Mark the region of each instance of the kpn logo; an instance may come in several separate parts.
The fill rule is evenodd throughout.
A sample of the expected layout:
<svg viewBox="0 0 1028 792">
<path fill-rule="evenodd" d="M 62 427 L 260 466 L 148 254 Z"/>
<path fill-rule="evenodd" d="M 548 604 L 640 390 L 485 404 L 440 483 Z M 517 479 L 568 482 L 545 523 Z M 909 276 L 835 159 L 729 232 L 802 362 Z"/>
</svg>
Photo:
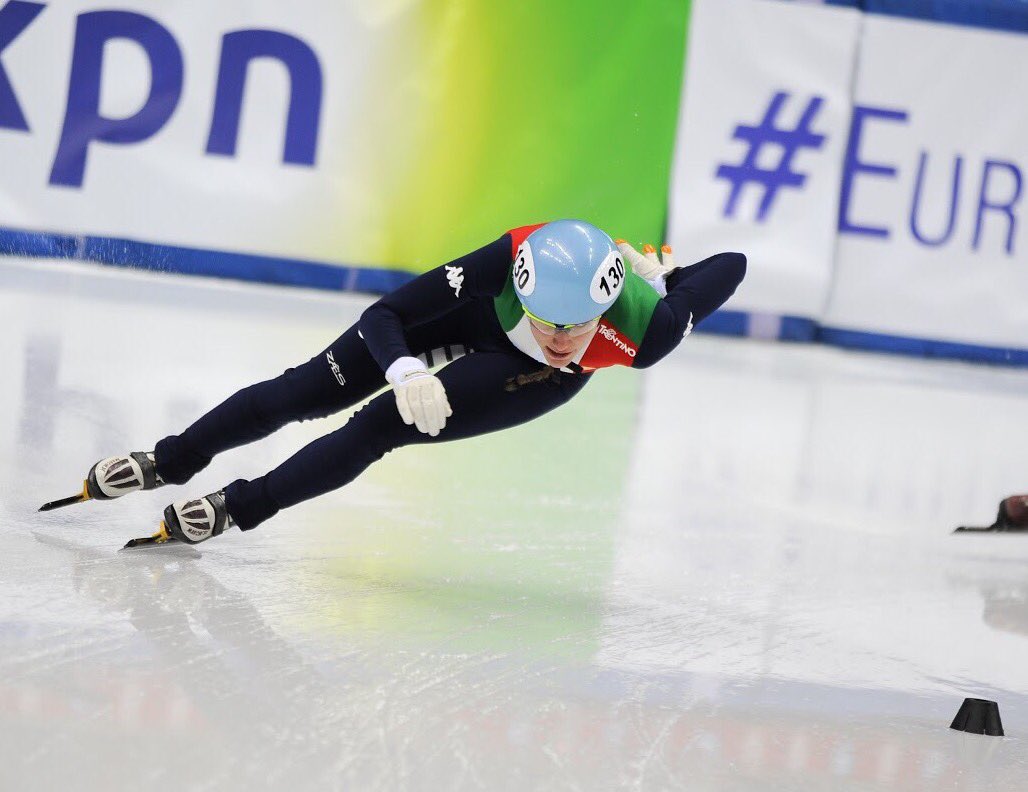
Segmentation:
<svg viewBox="0 0 1028 792">
<path fill-rule="evenodd" d="M 789 100 L 802 104 L 803 98 L 793 98 L 787 91 L 778 91 L 772 97 L 759 123 L 755 125 L 740 123 L 735 127 L 732 138 L 746 143 L 745 155 L 739 164 L 721 163 L 716 171 L 716 177 L 727 182 L 731 187 L 722 212 L 725 217 L 736 218 L 740 198 L 747 186 L 763 192 L 756 210 L 756 221 L 762 223 L 766 221 L 782 189 L 802 189 L 808 176 L 794 168 L 795 156 L 803 149 L 820 150 L 827 137 L 814 131 L 814 125 L 824 101 L 823 97 L 815 96 L 808 98 L 795 126 L 782 122 L 783 109 Z"/>
</svg>

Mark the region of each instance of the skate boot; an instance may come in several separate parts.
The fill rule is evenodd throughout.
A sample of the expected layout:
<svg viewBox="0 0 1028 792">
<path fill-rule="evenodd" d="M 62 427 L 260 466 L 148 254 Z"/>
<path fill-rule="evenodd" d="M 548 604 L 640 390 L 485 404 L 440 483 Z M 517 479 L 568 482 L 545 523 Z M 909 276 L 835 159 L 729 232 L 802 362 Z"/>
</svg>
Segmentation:
<svg viewBox="0 0 1028 792">
<path fill-rule="evenodd" d="M 223 490 L 201 498 L 177 502 L 166 507 L 159 534 L 166 534 L 166 540 L 174 539 L 191 544 L 196 544 L 223 533 L 225 529 L 235 524 L 227 511 Z"/>
<path fill-rule="evenodd" d="M 986 526 L 960 526 L 953 532 L 1028 532 L 1028 494 L 1009 496 L 1000 502 L 996 519 L 993 524 Z"/>
<path fill-rule="evenodd" d="M 999 531 L 1028 531 L 1028 495 L 1014 495 L 1006 498 L 1000 502 L 996 521 L 994 525 Z"/>
<path fill-rule="evenodd" d="M 106 458 L 93 465 L 84 484 L 84 488 L 89 499 L 108 500 L 136 491 L 157 489 L 165 483 L 156 472 L 153 452 L 133 452 L 127 455 Z"/>
<path fill-rule="evenodd" d="M 94 464 L 88 473 L 80 493 L 64 498 L 44 503 L 39 510 L 44 512 L 92 500 L 107 500 L 116 498 L 134 491 L 155 489 L 166 484 L 156 472 L 154 454 L 150 452 L 132 452 L 128 455 L 106 458 Z"/>
</svg>

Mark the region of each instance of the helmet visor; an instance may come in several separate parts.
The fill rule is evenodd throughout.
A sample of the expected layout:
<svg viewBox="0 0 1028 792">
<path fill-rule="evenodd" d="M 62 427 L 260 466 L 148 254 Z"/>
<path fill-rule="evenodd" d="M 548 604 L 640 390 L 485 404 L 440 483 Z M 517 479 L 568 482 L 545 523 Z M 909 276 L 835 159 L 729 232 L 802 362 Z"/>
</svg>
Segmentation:
<svg viewBox="0 0 1028 792">
<path fill-rule="evenodd" d="M 566 325 L 561 325 L 546 321 L 536 316 L 522 306 L 524 311 L 533 327 L 541 334 L 550 337 L 555 336 L 559 333 L 564 333 L 573 338 L 582 336 L 594 330 L 598 326 L 599 317 L 582 323 Z"/>
</svg>

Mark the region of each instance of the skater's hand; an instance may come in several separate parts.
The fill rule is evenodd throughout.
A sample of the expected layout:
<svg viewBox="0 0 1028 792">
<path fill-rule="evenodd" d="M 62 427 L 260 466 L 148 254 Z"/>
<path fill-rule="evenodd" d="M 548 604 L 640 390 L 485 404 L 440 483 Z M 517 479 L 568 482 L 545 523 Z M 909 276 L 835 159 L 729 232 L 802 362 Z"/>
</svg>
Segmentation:
<svg viewBox="0 0 1028 792">
<path fill-rule="evenodd" d="M 666 294 L 665 278 L 676 268 L 672 254 L 672 248 L 666 244 L 661 247 L 662 260 L 658 256 L 655 248 L 649 244 L 644 244 L 642 255 L 624 240 L 620 239 L 615 242 L 622 254 L 631 265 L 633 271 L 649 282 L 662 296 Z"/>
<path fill-rule="evenodd" d="M 398 410 L 403 421 L 408 425 L 415 425 L 419 431 L 436 437 L 445 426 L 447 417 L 452 416 L 452 410 L 448 402 L 444 388 L 440 380 L 429 372 L 421 361 L 412 357 L 404 357 L 394 362 L 386 372 L 386 378 L 393 386 Z"/>
</svg>

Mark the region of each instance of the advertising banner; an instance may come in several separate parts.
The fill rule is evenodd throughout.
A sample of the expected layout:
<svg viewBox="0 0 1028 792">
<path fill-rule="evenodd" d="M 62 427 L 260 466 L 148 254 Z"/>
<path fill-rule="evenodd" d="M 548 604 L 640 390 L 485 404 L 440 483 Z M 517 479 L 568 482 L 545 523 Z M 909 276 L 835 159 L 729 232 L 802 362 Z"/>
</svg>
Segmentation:
<svg viewBox="0 0 1028 792">
<path fill-rule="evenodd" d="M 1028 349 L 1028 137 L 1028 104 L 1015 86 L 1020 75 L 1028 74 L 1028 36 L 868 15 L 862 36 L 852 124 L 845 156 L 839 215 L 839 242 L 831 300 L 824 321 L 826 339 L 843 343 L 939 352 L 941 344 L 987 347 L 967 354 L 1003 362 Z M 886 338 L 868 338 L 869 332 Z"/>
<path fill-rule="evenodd" d="M 689 5 L 678 0 L 642 0 L 611 14 L 597 14 L 592 2 L 498 4 L 482 0 L 372 2 L 368 0 L 229 0 L 219 3 L 74 0 L 55 2 L 0 1 L 0 250 L 10 253 L 45 253 L 286 282 L 302 270 L 312 285 L 346 287 L 346 281 L 315 269 L 326 264 L 419 272 L 493 239 L 510 227 L 552 218 L 580 216 L 629 239 L 656 238 L 663 223 Z"/>
<path fill-rule="evenodd" d="M 729 305 L 738 311 L 817 318 L 826 301 L 834 249 L 838 185 L 849 117 L 851 81 L 861 15 L 853 9 L 803 6 L 764 0 L 697 0 L 693 7 L 670 204 L 669 233 L 681 257 L 696 260 L 726 249 L 740 250 L 749 256 L 748 276 Z"/>
</svg>

